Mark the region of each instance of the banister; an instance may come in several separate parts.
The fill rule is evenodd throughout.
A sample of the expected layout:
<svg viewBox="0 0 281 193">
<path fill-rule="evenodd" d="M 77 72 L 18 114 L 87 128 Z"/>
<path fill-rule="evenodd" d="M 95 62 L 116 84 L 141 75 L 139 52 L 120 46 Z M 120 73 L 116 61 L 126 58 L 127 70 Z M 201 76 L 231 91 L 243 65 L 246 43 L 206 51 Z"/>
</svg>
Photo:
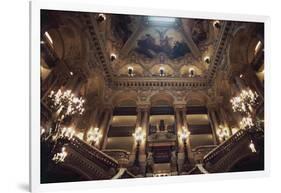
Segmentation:
<svg viewBox="0 0 281 193">
<path fill-rule="evenodd" d="M 206 163 L 212 161 L 212 160 L 223 152 L 224 154 L 226 151 L 230 151 L 232 146 L 236 144 L 239 141 L 245 136 L 246 136 L 247 132 L 246 130 L 240 130 L 237 132 L 228 139 L 208 153 L 203 159 L 203 163 Z"/>
</svg>

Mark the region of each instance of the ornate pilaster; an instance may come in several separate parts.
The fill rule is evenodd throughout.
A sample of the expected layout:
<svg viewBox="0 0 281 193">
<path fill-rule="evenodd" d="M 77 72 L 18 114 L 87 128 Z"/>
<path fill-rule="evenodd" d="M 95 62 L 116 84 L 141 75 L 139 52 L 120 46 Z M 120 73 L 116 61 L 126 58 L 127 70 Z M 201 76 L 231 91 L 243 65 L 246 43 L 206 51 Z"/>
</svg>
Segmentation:
<svg viewBox="0 0 281 193">
<path fill-rule="evenodd" d="M 189 137 L 188 136 L 186 140 L 184 140 L 180 137 L 184 131 L 185 133 L 187 129 L 188 131 L 188 125 L 186 119 L 186 104 L 183 102 L 175 102 L 174 105 L 175 116 L 176 122 L 177 133 L 178 139 L 177 137 L 178 143 L 178 158 L 177 163 L 178 161 L 178 167 L 179 171 L 184 172 L 185 168 L 188 168 L 190 165 L 190 161 L 192 158 L 190 143 Z M 185 128 L 185 132 L 184 130 Z"/>
<path fill-rule="evenodd" d="M 150 103 L 146 103 L 142 102 L 137 104 L 137 116 L 136 131 L 140 128 L 143 135 L 144 136 L 145 136 L 143 140 L 139 143 L 136 140 L 132 151 L 132 154 L 135 154 L 134 159 L 134 163 L 132 164 L 138 164 L 133 166 L 139 175 L 140 174 L 144 175 L 146 166 L 146 149 L 145 151 L 147 137 L 148 133 L 149 115 Z M 136 168 L 137 166 L 137 170 Z"/>
</svg>

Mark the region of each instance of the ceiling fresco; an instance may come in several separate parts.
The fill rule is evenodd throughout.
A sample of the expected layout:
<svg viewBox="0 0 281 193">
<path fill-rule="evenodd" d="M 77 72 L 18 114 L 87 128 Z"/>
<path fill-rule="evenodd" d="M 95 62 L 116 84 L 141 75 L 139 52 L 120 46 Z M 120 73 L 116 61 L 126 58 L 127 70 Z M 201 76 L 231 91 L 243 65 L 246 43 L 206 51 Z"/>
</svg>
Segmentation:
<svg viewBox="0 0 281 193">
<path fill-rule="evenodd" d="M 169 76 L 176 77 L 186 76 L 182 72 L 181 68 L 184 67 L 186 72 L 193 70 L 197 77 L 202 75 L 208 70 L 208 66 L 212 58 L 215 44 L 220 28 L 213 25 L 214 20 L 189 19 L 171 18 L 147 16 L 120 15 L 112 14 L 107 16 L 107 31 L 106 42 L 108 54 L 116 56 L 112 62 L 111 66 L 116 76 L 127 76 L 128 67 L 134 68 L 134 75 L 139 77 L 156 76 L 150 69 L 161 68 L 168 65 L 170 69 L 165 69 Z M 129 64 L 134 64 L 133 66 Z"/>
</svg>

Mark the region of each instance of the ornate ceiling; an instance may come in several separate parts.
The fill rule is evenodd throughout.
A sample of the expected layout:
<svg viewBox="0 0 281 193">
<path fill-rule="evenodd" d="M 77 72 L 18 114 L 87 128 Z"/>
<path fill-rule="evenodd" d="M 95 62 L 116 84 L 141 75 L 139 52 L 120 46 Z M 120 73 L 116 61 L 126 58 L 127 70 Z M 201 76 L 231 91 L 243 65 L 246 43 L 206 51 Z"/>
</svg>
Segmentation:
<svg viewBox="0 0 281 193">
<path fill-rule="evenodd" d="M 221 60 L 222 54 L 222 49 L 224 49 L 227 34 L 231 26 L 230 22 L 209 20 L 172 18 L 148 16 L 120 15 L 112 14 L 90 14 L 83 17 L 83 18 L 90 29 L 90 33 L 94 36 L 95 43 L 94 44 L 100 52 L 99 57 L 106 75 L 107 83 L 112 87 L 129 87 L 133 88 L 148 87 L 152 88 L 160 86 L 179 89 L 183 88 L 202 89 L 209 87 L 213 77 Z M 163 69 L 163 74 L 159 71 Z M 128 72 L 131 68 L 131 73 Z"/>
</svg>

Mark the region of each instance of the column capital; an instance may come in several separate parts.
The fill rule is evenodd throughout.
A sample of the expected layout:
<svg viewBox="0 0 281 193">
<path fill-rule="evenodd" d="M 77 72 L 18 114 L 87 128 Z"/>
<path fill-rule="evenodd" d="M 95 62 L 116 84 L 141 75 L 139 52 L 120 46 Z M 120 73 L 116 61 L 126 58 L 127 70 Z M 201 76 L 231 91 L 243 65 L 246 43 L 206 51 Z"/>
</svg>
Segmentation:
<svg viewBox="0 0 281 193">
<path fill-rule="evenodd" d="M 137 111 L 149 111 L 149 110 L 151 106 L 152 105 L 148 102 L 138 102 L 137 105 Z"/>
<path fill-rule="evenodd" d="M 173 107 L 174 105 L 174 109 L 186 109 L 186 103 L 184 102 L 174 102 Z"/>
</svg>

